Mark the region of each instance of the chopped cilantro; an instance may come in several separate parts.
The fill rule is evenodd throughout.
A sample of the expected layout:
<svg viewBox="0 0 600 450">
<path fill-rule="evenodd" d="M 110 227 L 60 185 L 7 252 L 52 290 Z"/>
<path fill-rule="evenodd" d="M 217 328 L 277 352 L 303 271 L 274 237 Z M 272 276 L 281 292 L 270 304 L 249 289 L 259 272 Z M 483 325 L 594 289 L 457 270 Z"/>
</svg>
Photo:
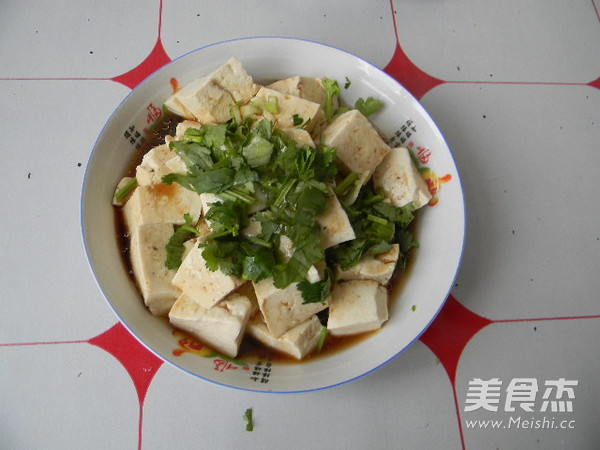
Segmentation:
<svg viewBox="0 0 600 450">
<path fill-rule="evenodd" d="M 311 303 L 324 303 L 331 293 L 331 277 L 330 270 L 326 269 L 325 275 L 322 280 L 312 283 L 306 280 L 302 281 L 297 285 L 298 289 L 302 292 L 304 304 Z"/>
<path fill-rule="evenodd" d="M 394 206 L 386 201 L 384 196 L 375 192 L 371 181 L 362 187 L 355 201 L 352 205 L 343 204 L 356 235 L 357 239 L 340 244 L 328 250 L 327 255 L 330 264 L 337 265 L 344 271 L 356 265 L 366 254 L 377 255 L 391 250 L 392 243 L 399 243 L 400 249 L 399 267 L 404 268 L 409 250 L 419 246 L 408 228 L 414 217 L 415 206 L 411 203 L 401 208 Z"/>
<path fill-rule="evenodd" d="M 359 98 L 355 103 L 354 108 L 360 111 L 363 115 L 368 117 L 373 114 L 379 110 L 383 107 L 383 101 L 379 100 L 372 97 L 368 97 L 367 99 Z"/>
<path fill-rule="evenodd" d="M 184 216 L 185 224 L 177 228 L 169 240 L 165 247 L 167 254 L 165 265 L 168 269 L 177 270 L 182 262 L 182 256 L 185 250 L 184 243 L 199 233 L 192 225 L 192 218 L 187 212 Z"/>
<path fill-rule="evenodd" d="M 351 81 L 346 75 L 345 80 L 344 89 L 348 89 L 349 88 L 351 84 Z"/>
<path fill-rule="evenodd" d="M 247 408 L 244 413 L 243 417 L 246 422 L 246 431 L 252 432 L 254 427 L 253 414 L 253 409 L 251 408 Z"/>
</svg>

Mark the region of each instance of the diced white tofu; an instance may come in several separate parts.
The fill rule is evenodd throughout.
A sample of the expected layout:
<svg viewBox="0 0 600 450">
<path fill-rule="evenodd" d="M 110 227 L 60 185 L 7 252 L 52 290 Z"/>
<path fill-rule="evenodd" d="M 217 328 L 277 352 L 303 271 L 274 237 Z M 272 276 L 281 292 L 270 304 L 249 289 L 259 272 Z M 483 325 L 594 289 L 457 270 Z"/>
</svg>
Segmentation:
<svg viewBox="0 0 600 450">
<path fill-rule="evenodd" d="M 377 282 L 369 280 L 354 280 L 338 283 L 333 289 L 330 303 L 327 327 L 330 334 L 335 336 L 355 334 L 379 329 L 388 318 L 388 310 L 387 306 L 388 294 L 386 289 Z"/>
<path fill-rule="evenodd" d="M 399 244 L 392 244 L 392 249 L 387 252 L 375 256 L 371 255 L 364 256 L 358 264 L 344 271 L 338 268 L 336 278 L 339 280 L 372 280 L 377 282 L 382 285 L 386 285 L 393 274 L 399 257 Z"/>
<path fill-rule="evenodd" d="M 173 225 L 168 223 L 148 224 L 141 226 L 131 233 L 130 244 L 130 255 L 133 271 L 145 303 L 153 315 L 160 316 L 165 316 L 181 292 L 171 284 L 175 271 L 166 268 L 165 263 L 167 254 L 165 248 L 174 230 Z"/>
<path fill-rule="evenodd" d="M 282 130 L 286 135 L 288 137 L 297 143 L 303 146 L 307 145 L 312 148 L 316 148 L 314 142 L 310 134 L 306 130 L 298 128 L 287 128 Z"/>
<path fill-rule="evenodd" d="M 262 231 L 262 223 L 259 221 L 250 218 L 247 226 L 241 230 L 241 234 L 245 236 L 246 237 L 254 237 L 259 235 Z"/>
<path fill-rule="evenodd" d="M 215 71 L 210 76 L 211 80 L 230 94 L 236 102 L 246 103 L 257 91 L 258 87 L 253 81 L 252 77 L 247 73 L 242 64 L 236 57 L 231 57 L 228 62 Z"/>
<path fill-rule="evenodd" d="M 324 106 L 327 99 L 327 92 L 323 86 L 321 78 L 301 77 L 299 83 L 300 97 L 320 104 Z M 339 107 L 339 103 L 337 97 L 334 97 L 332 105 L 334 110 Z"/>
<path fill-rule="evenodd" d="M 178 298 L 168 314 L 171 324 L 194 335 L 217 351 L 229 357 L 236 357 L 249 319 L 255 311 L 256 305 L 248 298 L 233 292 L 210 309 L 206 309 L 184 294 Z"/>
<path fill-rule="evenodd" d="M 185 164 L 181 158 L 172 151 L 166 143 L 150 149 L 144 156 L 140 164 L 136 169 L 136 178 L 139 186 L 145 186 L 153 184 L 158 184 L 162 182 L 162 177 L 172 172 L 171 168 L 167 165 L 167 161 L 174 160 L 171 164 L 175 164 L 175 160 L 178 160 L 183 166 L 185 169 Z M 184 170 L 184 174 L 188 169 Z"/>
<path fill-rule="evenodd" d="M 185 163 L 182 158 L 176 155 L 164 162 L 168 172 L 168 173 L 185 174 L 187 173 L 187 167 Z"/>
<path fill-rule="evenodd" d="M 120 200 L 117 199 L 117 193 L 122 189 L 129 183 L 133 181 L 133 177 L 123 177 L 119 182 L 116 187 L 114 192 L 112 204 L 115 206 L 123 206 L 123 205 L 127 200 L 133 191 L 132 189 L 130 193 L 126 198 Z"/>
<path fill-rule="evenodd" d="M 194 119 L 204 123 L 224 123 L 231 117 L 230 109 L 237 102 L 246 103 L 256 92 L 258 87 L 242 66 L 240 61 L 233 57 L 229 61 L 210 74 L 188 83 L 165 101 L 167 108 L 176 114 L 188 119 Z"/>
<path fill-rule="evenodd" d="M 279 80 L 264 86 L 269 89 L 275 90 L 284 94 L 289 94 L 298 97 L 302 96 L 299 88 L 300 76 L 295 76 Z"/>
<path fill-rule="evenodd" d="M 357 110 L 349 110 L 336 118 L 323 130 L 322 137 L 324 145 L 337 147 L 337 157 L 341 170 L 345 173 L 354 172 L 359 174 L 366 173 L 370 176 L 376 168 L 390 151 L 390 147 L 385 143 L 377 131 L 363 114 Z"/>
<path fill-rule="evenodd" d="M 293 255 L 294 251 L 293 241 L 288 237 L 284 235 L 280 235 L 279 251 L 282 255 L 286 263 L 290 260 Z"/>
<path fill-rule="evenodd" d="M 399 147 L 392 150 L 377 168 L 373 176 L 373 181 L 376 188 L 381 188 L 386 196 L 394 206 L 401 207 L 412 201 L 417 209 L 427 204 L 432 197 L 426 183 L 420 174 L 410 156 L 409 151 L 405 148 Z"/>
<path fill-rule="evenodd" d="M 270 97 L 276 97 L 278 112 L 273 115 L 276 127 L 283 129 L 294 127 L 293 116 L 296 115 L 304 121 L 310 119 L 310 123 L 306 127 L 307 131 L 311 131 L 319 120 L 318 114 L 321 110 L 321 106 L 317 103 L 306 100 L 299 97 L 281 93 L 274 90 L 262 87 L 254 97 L 265 104 L 266 104 Z"/>
<path fill-rule="evenodd" d="M 185 294 L 201 306 L 207 309 L 212 307 L 233 291 L 244 283 L 244 281 L 234 276 L 226 275 L 219 270 L 213 272 L 206 267 L 206 263 L 202 255 L 202 249 L 194 247 L 189 252 L 173 278 L 172 283 Z"/>
<path fill-rule="evenodd" d="M 355 239 L 356 235 L 351 225 L 348 216 L 334 193 L 327 200 L 326 212 L 316 218 L 321 227 L 321 232 L 323 247 L 328 248 L 343 242 Z"/>
<path fill-rule="evenodd" d="M 297 289 L 297 284 L 292 284 L 284 289 L 279 289 L 275 287 L 271 278 L 268 278 L 253 284 L 259 307 L 265 322 L 271 334 L 275 337 L 279 337 L 287 331 L 306 320 L 311 316 L 327 308 L 327 301 L 323 303 L 311 303 L 303 304 L 302 292 Z M 320 279 L 317 269 L 313 267 L 309 270 L 308 278 L 310 282 L 315 282 Z"/>
<path fill-rule="evenodd" d="M 320 78 L 294 76 L 285 79 L 279 80 L 266 86 L 268 88 L 287 94 L 299 97 L 320 104 L 324 106 L 327 98 L 327 94 Z M 337 98 L 334 98 L 333 108 L 336 109 L 339 105 Z"/>
<path fill-rule="evenodd" d="M 249 205 L 248 209 L 248 213 L 251 214 L 264 210 L 267 206 L 265 193 L 260 188 L 256 182 L 255 184 L 255 189 L 254 196 L 256 201 L 250 205 Z"/>
<path fill-rule="evenodd" d="M 235 103 L 233 97 L 225 90 L 212 80 L 210 76 L 206 76 L 195 80 L 185 86 L 176 92 L 165 101 L 165 105 L 172 112 L 188 119 L 194 119 L 204 123 L 222 123 L 227 121 L 231 117 L 230 113 L 230 109 Z"/>
<path fill-rule="evenodd" d="M 273 336 L 259 314 L 249 322 L 247 328 L 247 333 L 261 343 L 278 351 L 291 356 L 297 359 L 302 359 L 313 351 L 314 351 L 319 341 L 320 335 L 323 327 L 316 315 L 311 316 L 309 319 L 294 327 L 278 337 Z"/>
<path fill-rule="evenodd" d="M 191 215 L 193 223 L 197 223 L 201 210 L 200 195 L 173 182 L 173 185 L 157 184 L 146 186 L 138 186 L 123 208 L 125 222 L 130 232 L 145 224 L 160 223 L 167 223 L 180 225 L 186 222 L 183 217 L 187 212 Z"/>
</svg>

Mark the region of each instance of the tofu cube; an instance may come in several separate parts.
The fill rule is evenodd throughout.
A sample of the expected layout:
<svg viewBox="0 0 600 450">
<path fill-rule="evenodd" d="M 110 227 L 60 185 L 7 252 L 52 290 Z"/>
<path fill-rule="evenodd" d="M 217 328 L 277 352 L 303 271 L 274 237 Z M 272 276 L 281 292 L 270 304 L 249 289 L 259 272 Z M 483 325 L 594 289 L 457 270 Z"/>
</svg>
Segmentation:
<svg viewBox="0 0 600 450">
<path fill-rule="evenodd" d="M 354 280 L 338 283 L 333 289 L 330 303 L 327 327 L 330 334 L 336 336 L 356 334 L 379 329 L 388 318 L 388 310 L 387 306 L 388 296 L 387 290 L 377 282 L 369 280 Z"/>
<path fill-rule="evenodd" d="M 312 316 L 307 320 L 292 328 L 277 338 L 273 336 L 259 314 L 249 322 L 247 328 L 247 334 L 263 344 L 280 352 L 297 359 L 302 359 L 309 354 L 314 351 L 319 341 L 320 335 L 323 327 L 316 315 Z"/>
<path fill-rule="evenodd" d="M 303 298 L 295 283 L 283 289 L 279 289 L 275 287 L 271 278 L 267 278 L 258 282 L 253 283 L 259 307 L 265 322 L 272 336 L 277 338 L 292 328 L 305 321 L 313 315 L 327 308 L 327 301 L 324 303 L 311 303 L 303 304 Z M 309 281 L 315 282 L 320 279 L 317 269 L 313 267 L 309 271 Z"/>
<path fill-rule="evenodd" d="M 165 101 L 165 105 L 174 113 L 188 119 L 194 119 L 204 123 L 223 123 L 231 118 L 230 109 L 237 102 L 247 102 L 255 93 L 258 87 L 243 67 L 240 61 L 233 57 L 229 61 L 210 74 L 195 80 L 181 88 Z"/>
<path fill-rule="evenodd" d="M 204 308 L 210 309 L 229 294 L 244 283 L 244 281 L 234 276 L 227 275 L 219 270 L 213 272 L 206 267 L 206 263 L 202 255 L 202 249 L 194 246 L 189 252 L 183 261 L 172 280 L 173 285 L 180 289 L 183 293 Z"/>
<path fill-rule="evenodd" d="M 297 97 L 301 97 L 301 93 L 299 88 L 300 76 L 294 76 L 288 78 L 279 80 L 269 84 L 265 86 L 266 88 L 280 92 L 284 94 L 292 95 Z"/>
<path fill-rule="evenodd" d="M 324 145 L 337 147 L 337 157 L 341 170 L 345 173 L 354 172 L 360 174 L 366 173 L 368 178 L 391 150 L 365 116 L 357 110 L 349 110 L 336 118 L 323 130 L 322 137 Z"/>
<path fill-rule="evenodd" d="M 327 98 L 327 94 L 320 78 L 294 76 L 285 79 L 279 80 L 266 86 L 268 88 L 287 94 L 299 97 L 319 104 L 324 107 Z M 337 109 L 339 105 L 337 98 L 334 98 L 333 108 Z"/>
<path fill-rule="evenodd" d="M 204 308 L 184 294 L 177 299 L 169 313 L 169 319 L 172 325 L 190 333 L 220 353 L 232 358 L 237 355 L 249 319 L 256 310 L 256 305 L 247 297 L 236 293 L 232 293 L 210 309 Z"/>
<path fill-rule="evenodd" d="M 302 146 L 307 145 L 312 148 L 316 148 L 314 142 L 310 134 L 306 130 L 298 128 L 287 128 L 282 130 L 286 136 Z"/>
<path fill-rule="evenodd" d="M 241 230 L 241 234 L 246 237 L 248 238 L 253 237 L 255 237 L 261 234 L 262 230 L 262 223 L 252 218 L 250 218 L 247 226 Z"/>
<path fill-rule="evenodd" d="M 211 80 L 223 89 L 227 91 L 233 98 L 235 102 L 246 103 L 257 92 L 258 87 L 253 81 L 252 77 L 247 73 L 242 64 L 236 57 L 231 57 L 228 62 L 215 71 L 210 76 Z"/>
<path fill-rule="evenodd" d="M 327 200 L 326 212 L 316 218 L 317 221 L 321 227 L 321 232 L 323 247 L 328 248 L 343 242 L 355 239 L 356 235 L 351 225 L 348 217 L 337 197 L 334 193 Z"/>
<path fill-rule="evenodd" d="M 172 95 L 165 101 L 165 105 L 170 111 L 187 119 L 193 119 L 205 123 L 222 123 L 227 121 L 231 117 L 230 113 L 230 109 L 235 103 L 233 97 L 225 90 L 212 80 L 210 76 L 206 76 L 195 80 L 186 85 Z"/>
<path fill-rule="evenodd" d="M 167 254 L 165 247 L 173 233 L 174 229 L 173 225 L 168 223 L 142 225 L 131 233 L 130 244 L 130 257 L 134 274 L 145 304 L 154 316 L 166 316 L 180 292 L 171 282 L 175 274 L 174 270 L 167 269 L 165 263 Z"/>
<path fill-rule="evenodd" d="M 336 280 L 372 280 L 377 282 L 382 285 L 386 285 L 389 281 L 393 274 L 399 257 L 399 244 L 393 244 L 391 250 L 385 253 L 377 255 L 365 255 L 358 264 L 346 270 L 337 269 Z"/>
<path fill-rule="evenodd" d="M 427 204 L 432 197 L 425 182 L 411 158 L 409 152 L 406 148 L 399 147 L 392 149 L 375 171 L 373 175 L 373 180 L 375 187 L 381 189 L 394 206 L 400 207 L 404 206 L 412 201 L 417 209 Z"/>
<path fill-rule="evenodd" d="M 145 154 L 140 165 L 136 169 L 136 178 L 139 186 L 143 186 L 162 183 L 163 176 L 173 172 L 167 164 L 168 161 L 173 160 L 170 164 L 183 164 L 184 171 L 179 173 L 186 173 L 187 169 L 182 159 L 169 148 L 168 144 L 163 144 L 153 148 Z"/>
<path fill-rule="evenodd" d="M 254 98 L 266 104 L 270 97 L 275 97 L 277 101 L 278 112 L 273 115 L 275 122 L 275 126 L 282 129 L 291 128 L 295 127 L 293 121 L 293 116 L 297 115 L 304 121 L 311 119 L 306 129 L 309 133 L 319 121 L 319 117 L 318 112 L 322 113 L 321 106 L 317 103 L 306 100 L 299 97 L 287 94 L 283 94 L 274 90 L 263 87 L 261 87 Z"/>
<path fill-rule="evenodd" d="M 165 161 L 164 165 L 168 171 L 167 173 L 175 173 L 184 175 L 188 173 L 187 167 L 185 163 L 181 157 L 175 154 L 173 157 Z"/>
<path fill-rule="evenodd" d="M 183 217 L 188 212 L 191 216 L 194 224 L 199 220 L 201 209 L 200 195 L 173 182 L 173 185 L 157 184 L 137 187 L 123 208 L 125 222 L 130 232 L 145 224 L 166 223 L 181 225 L 186 222 Z"/>
</svg>

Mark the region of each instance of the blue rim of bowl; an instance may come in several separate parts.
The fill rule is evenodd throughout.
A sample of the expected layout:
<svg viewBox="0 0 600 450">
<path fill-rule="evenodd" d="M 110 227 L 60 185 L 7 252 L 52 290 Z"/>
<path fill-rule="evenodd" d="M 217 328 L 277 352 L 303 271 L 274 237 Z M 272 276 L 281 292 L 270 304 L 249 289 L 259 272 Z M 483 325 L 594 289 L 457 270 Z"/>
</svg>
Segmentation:
<svg viewBox="0 0 600 450">
<path fill-rule="evenodd" d="M 82 188 L 80 200 L 80 225 L 83 243 L 89 267 L 94 275 L 94 279 L 105 300 L 123 325 L 135 339 L 139 342 L 149 351 L 161 360 L 194 377 L 221 386 L 249 392 L 271 394 L 291 394 L 313 392 L 332 388 L 343 385 L 367 376 L 383 367 L 410 348 L 434 322 L 445 305 L 457 278 L 463 259 L 466 242 L 467 224 L 467 211 L 462 178 L 454 155 L 445 137 L 433 119 L 418 100 L 392 76 L 368 61 L 346 50 L 324 43 L 307 39 L 281 36 L 254 36 L 230 39 L 209 44 L 190 51 L 176 58 L 153 72 L 128 93 L 111 114 L 102 128 L 95 142 L 87 162 L 82 184 Z M 90 258 L 84 224 L 84 213 L 83 202 L 86 189 L 89 166 L 97 147 L 98 143 L 112 119 L 132 94 L 156 74 L 182 58 L 209 48 L 234 42 L 257 40 L 277 40 L 301 42 L 326 47 L 348 55 L 363 62 L 395 83 L 403 88 L 410 97 L 422 108 L 424 113 L 434 125 L 436 131 L 448 149 L 457 173 L 459 182 L 463 208 L 463 224 L 461 249 L 456 268 L 443 301 L 431 319 L 411 341 L 396 353 L 371 369 L 361 374 L 333 384 L 314 388 L 291 391 L 265 390 L 253 389 L 228 384 L 204 377 L 185 368 L 160 354 L 144 342 L 132 329 L 108 299 L 105 291 L 98 281 L 93 263 Z"/>
</svg>

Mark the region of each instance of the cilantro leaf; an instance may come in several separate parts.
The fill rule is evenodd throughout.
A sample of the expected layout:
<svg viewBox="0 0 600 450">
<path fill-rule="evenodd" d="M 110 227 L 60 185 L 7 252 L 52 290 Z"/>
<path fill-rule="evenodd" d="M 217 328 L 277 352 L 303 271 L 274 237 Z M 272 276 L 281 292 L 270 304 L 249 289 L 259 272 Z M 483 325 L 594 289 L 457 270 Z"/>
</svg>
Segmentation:
<svg viewBox="0 0 600 450">
<path fill-rule="evenodd" d="M 195 236 L 198 233 L 190 230 L 192 218 L 187 212 L 184 216 L 185 225 L 178 227 L 173 233 L 165 247 L 167 254 L 165 265 L 168 269 L 177 270 L 180 266 L 182 262 L 182 256 L 185 250 L 184 243 Z"/>
<path fill-rule="evenodd" d="M 323 280 L 312 283 L 307 280 L 303 280 L 297 284 L 297 288 L 301 291 L 303 299 L 303 304 L 314 303 L 324 303 L 331 293 L 331 277 L 330 270 L 326 268 Z"/>
<path fill-rule="evenodd" d="M 369 116 L 375 113 L 380 110 L 383 106 L 383 101 L 379 100 L 369 96 L 366 100 L 361 97 L 355 103 L 354 108 L 358 110 L 365 116 Z"/>
<path fill-rule="evenodd" d="M 213 162 L 210 149 L 199 143 L 195 142 L 191 142 L 187 143 L 183 140 L 176 141 L 172 141 L 169 146 L 184 162 L 188 168 L 196 165 L 204 170 L 209 169 L 213 166 Z"/>
<path fill-rule="evenodd" d="M 265 138 L 259 135 L 255 135 L 249 143 L 241 150 L 249 166 L 253 168 L 263 166 L 269 163 L 273 150 L 273 144 Z"/>
<path fill-rule="evenodd" d="M 408 226 L 412 221 L 414 217 L 415 205 L 411 202 L 402 207 L 397 207 L 389 203 L 381 201 L 374 204 L 373 209 L 383 217 L 389 220 L 397 223 L 404 227 Z"/>
<path fill-rule="evenodd" d="M 243 417 L 246 422 L 247 422 L 246 427 L 246 431 L 252 432 L 254 427 L 253 415 L 253 411 L 252 408 L 248 408 L 245 412 Z"/>
<path fill-rule="evenodd" d="M 227 235 L 236 236 L 240 233 L 240 230 L 246 226 L 248 221 L 247 214 L 247 210 L 243 203 L 239 203 L 234 201 L 226 200 L 227 201 L 213 203 L 205 216 L 206 220 L 210 221 L 212 232 L 209 236 L 215 237 L 219 237 Z"/>
<path fill-rule="evenodd" d="M 366 239 L 356 239 L 351 241 L 341 244 L 333 248 L 328 251 L 328 259 L 333 266 L 339 266 L 342 270 L 346 270 L 358 264 L 368 247 L 368 243 Z"/>
</svg>

